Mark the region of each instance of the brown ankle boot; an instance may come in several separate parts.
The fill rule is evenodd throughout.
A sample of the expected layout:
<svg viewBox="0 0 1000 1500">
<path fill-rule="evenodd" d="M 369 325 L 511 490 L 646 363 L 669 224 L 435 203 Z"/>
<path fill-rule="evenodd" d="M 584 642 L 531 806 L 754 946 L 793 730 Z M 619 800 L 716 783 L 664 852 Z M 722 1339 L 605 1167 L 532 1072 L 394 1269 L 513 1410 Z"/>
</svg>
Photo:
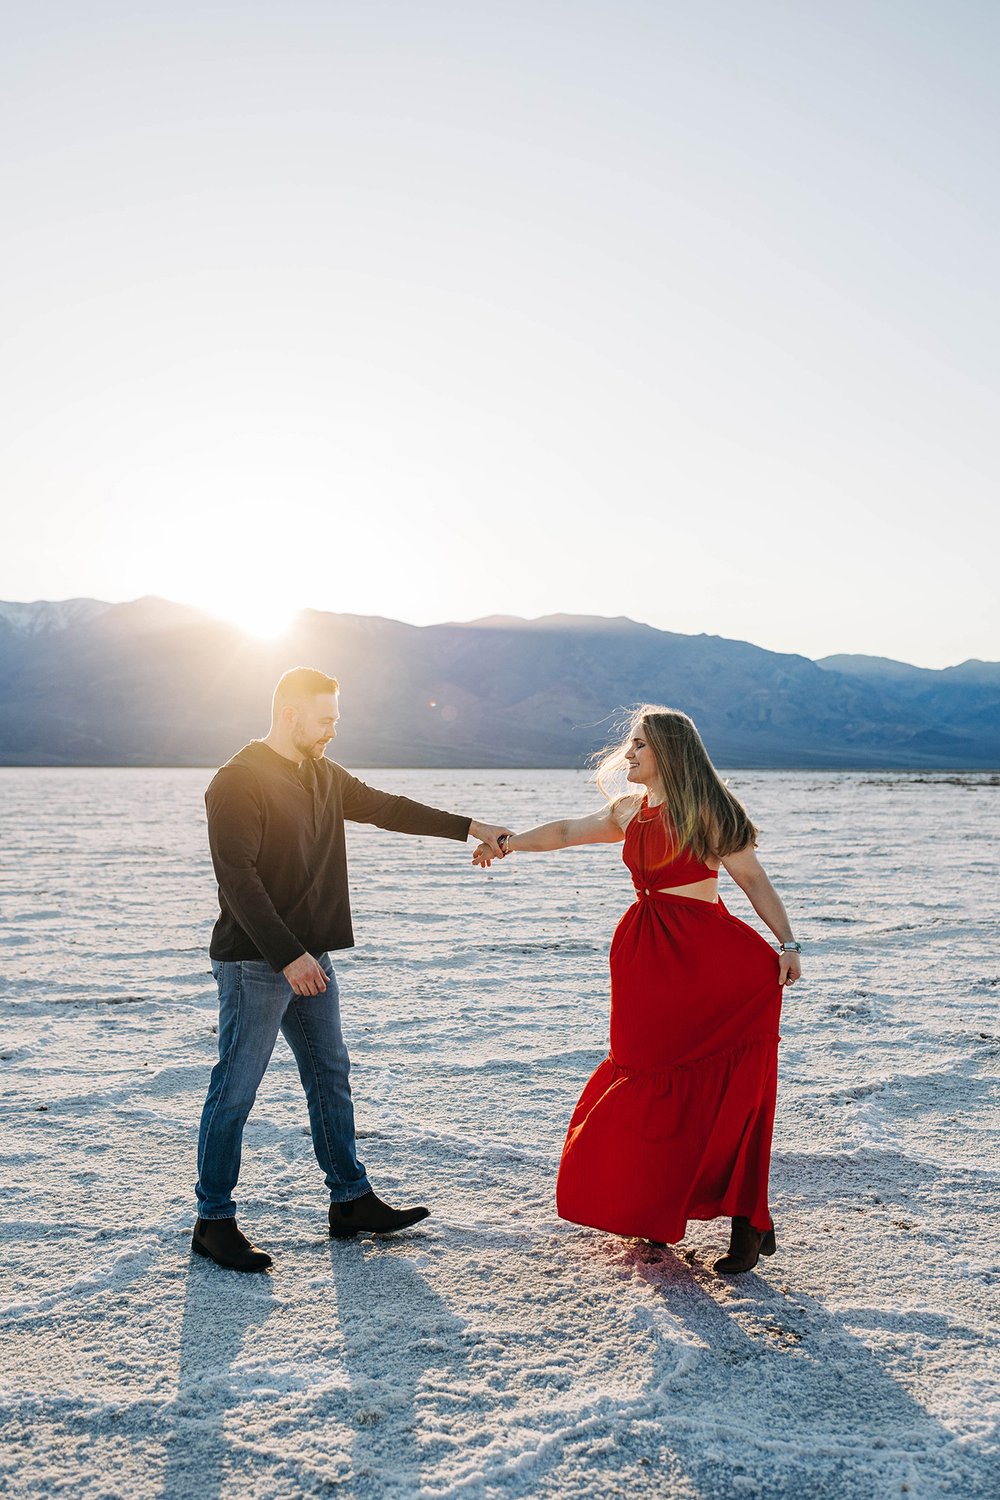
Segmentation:
<svg viewBox="0 0 1000 1500">
<path fill-rule="evenodd" d="M 360 1233 L 389 1234 L 408 1227 L 429 1217 L 429 1209 L 424 1206 L 415 1206 L 404 1209 L 395 1209 L 384 1203 L 373 1191 L 369 1191 L 360 1198 L 343 1203 L 331 1203 L 329 1211 L 329 1234 L 331 1238 L 351 1238 Z"/>
<path fill-rule="evenodd" d="M 222 1266 L 242 1272 L 253 1272 L 266 1270 L 272 1263 L 270 1255 L 251 1244 L 238 1228 L 235 1218 L 216 1220 L 205 1220 L 198 1218 L 194 1229 L 191 1248 L 194 1253 L 212 1260 Z"/>
<path fill-rule="evenodd" d="M 728 1253 L 714 1263 L 713 1270 L 723 1274 L 738 1274 L 755 1268 L 760 1255 L 770 1256 L 775 1253 L 776 1244 L 773 1221 L 767 1231 L 760 1231 L 754 1228 L 746 1216 L 736 1216 L 731 1221 L 731 1238 Z"/>
</svg>

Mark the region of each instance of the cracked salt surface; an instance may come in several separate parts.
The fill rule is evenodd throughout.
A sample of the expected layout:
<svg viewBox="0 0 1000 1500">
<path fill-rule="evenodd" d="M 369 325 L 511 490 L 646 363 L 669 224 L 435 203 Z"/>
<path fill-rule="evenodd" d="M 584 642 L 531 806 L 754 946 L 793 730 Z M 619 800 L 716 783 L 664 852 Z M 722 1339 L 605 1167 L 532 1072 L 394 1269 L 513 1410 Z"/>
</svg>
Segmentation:
<svg viewBox="0 0 1000 1500">
<path fill-rule="evenodd" d="M 772 1184 L 779 1253 L 754 1274 L 725 1283 L 710 1272 L 726 1226 L 699 1223 L 673 1252 L 563 1224 L 554 1216 L 553 1183 L 563 1130 L 582 1083 L 607 1048 L 607 942 L 632 892 L 617 849 L 574 850 L 473 871 L 459 845 L 349 829 L 358 950 L 337 958 L 364 1160 L 386 1197 L 429 1200 L 433 1217 L 398 1240 L 330 1243 L 294 1063 L 281 1041 L 247 1129 L 240 1213 L 276 1261 L 270 1277 L 243 1278 L 188 1256 L 195 1131 L 215 1047 L 215 996 L 205 951 L 214 911 L 200 797 L 209 773 L 196 771 L 0 769 L 5 838 L 0 887 L 3 1316 L 0 1361 L 0 1493 L 29 1497 L 297 1500 L 303 1496 L 731 1496 L 984 1497 L 1000 1493 L 996 1250 L 997 934 L 982 876 L 995 868 L 1000 799 L 994 780 L 734 772 L 730 780 L 764 830 L 761 852 L 805 942 L 806 979 L 786 999 Z M 383 772 L 370 780 L 441 806 L 525 824 L 594 805 L 577 772 Z M 726 902 L 753 920 L 740 894 L 723 881 Z"/>
</svg>

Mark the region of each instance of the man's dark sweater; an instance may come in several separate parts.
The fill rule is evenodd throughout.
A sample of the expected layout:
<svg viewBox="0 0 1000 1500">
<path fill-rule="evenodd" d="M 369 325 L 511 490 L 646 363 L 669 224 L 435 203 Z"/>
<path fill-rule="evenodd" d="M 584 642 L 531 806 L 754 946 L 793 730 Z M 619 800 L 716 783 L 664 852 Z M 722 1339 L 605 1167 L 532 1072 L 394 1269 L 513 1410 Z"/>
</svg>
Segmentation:
<svg viewBox="0 0 1000 1500">
<path fill-rule="evenodd" d="M 316 957 L 329 950 L 353 947 L 344 828 L 345 818 L 400 832 L 467 840 L 471 820 L 369 787 L 333 761 L 308 759 L 298 766 L 260 741 L 252 741 L 219 770 L 205 793 L 211 853 L 219 887 L 220 915 L 211 937 L 210 954 L 215 961 L 267 961 L 276 973 L 306 952 Z"/>
</svg>

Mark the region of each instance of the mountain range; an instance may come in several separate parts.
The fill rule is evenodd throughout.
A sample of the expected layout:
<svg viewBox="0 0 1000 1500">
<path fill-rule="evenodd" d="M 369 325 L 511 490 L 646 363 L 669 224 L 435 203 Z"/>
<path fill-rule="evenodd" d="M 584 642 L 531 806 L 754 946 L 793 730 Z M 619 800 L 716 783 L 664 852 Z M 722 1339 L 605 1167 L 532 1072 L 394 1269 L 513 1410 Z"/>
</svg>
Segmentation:
<svg viewBox="0 0 1000 1500">
<path fill-rule="evenodd" d="M 792 768 L 997 769 L 1000 765 L 1000 663 L 974 661 L 935 671 L 872 656 L 837 655 L 814 661 L 719 636 L 669 633 L 628 619 L 555 615 L 532 621 L 506 617 L 420 627 L 382 618 L 304 610 L 280 642 L 259 642 L 221 620 L 166 600 L 146 598 L 119 605 L 84 599 L 0 604 L 0 764 L 216 765 L 267 727 L 270 694 L 276 677 L 291 664 L 315 665 L 340 679 L 342 717 L 334 754 L 350 766 L 579 766 L 612 736 L 623 712 L 641 700 L 667 703 L 692 714 L 719 766 Z"/>
</svg>

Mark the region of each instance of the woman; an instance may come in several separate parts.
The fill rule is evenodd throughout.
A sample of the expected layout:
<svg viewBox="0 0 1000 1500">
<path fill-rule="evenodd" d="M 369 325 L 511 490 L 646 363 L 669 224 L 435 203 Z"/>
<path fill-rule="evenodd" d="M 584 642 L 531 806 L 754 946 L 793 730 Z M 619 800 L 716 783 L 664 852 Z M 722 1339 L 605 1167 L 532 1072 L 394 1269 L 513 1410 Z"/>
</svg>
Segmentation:
<svg viewBox="0 0 1000 1500">
<path fill-rule="evenodd" d="M 550 823 L 501 839 L 504 854 L 624 841 L 623 858 L 633 878 L 637 899 L 620 920 L 612 942 L 610 1052 L 585 1087 L 569 1125 L 557 1181 L 557 1210 L 566 1220 L 663 1244 L 683 1239 L 688 1219 L 732 1218 L 730 1249 L 713 1267 L 724 1274 L 747 1271 L 776 1247 L 766 1196 L 775 1101 L 778 1030 L 782 988 L 800 977 L 799 953 L 783 906 L 755 854 L 756 828 L 717 774 L 691 718 L 676 710 L 646 704 L 633 718 L 627 743 L 603 757 L 596 779 L 607 796 L 609 777 L 624 766 L 636 792 L 610 800 L 603 812 Z M 778 956 L 756 931 L 729 913 L 716 892 L 720 865 L 734 879 L 780 944 Z M 488 867 L 495 855 L 480 843 L 473 862 Z"/>
</svg>

